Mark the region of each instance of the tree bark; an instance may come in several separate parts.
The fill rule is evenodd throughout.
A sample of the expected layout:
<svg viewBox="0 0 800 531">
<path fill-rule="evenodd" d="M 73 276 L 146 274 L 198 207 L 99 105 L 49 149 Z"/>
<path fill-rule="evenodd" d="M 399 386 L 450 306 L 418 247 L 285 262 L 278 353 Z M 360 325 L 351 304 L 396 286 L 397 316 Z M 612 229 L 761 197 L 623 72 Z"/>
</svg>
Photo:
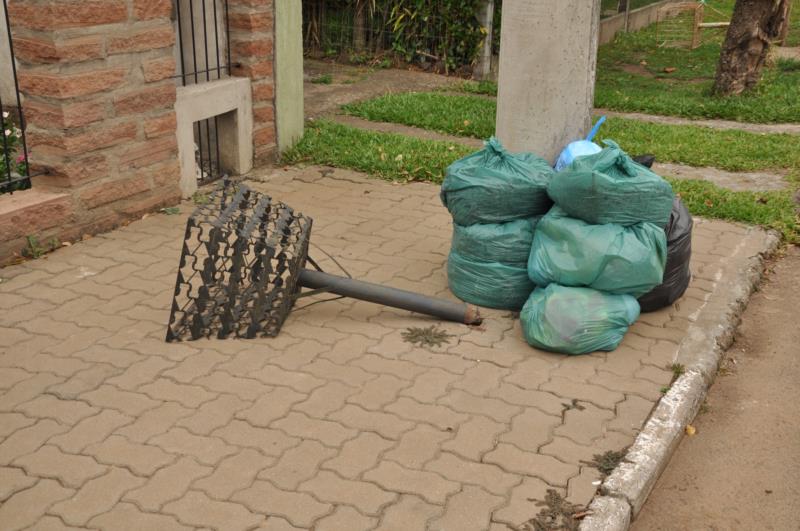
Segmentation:
<svg viewBox="0 0 800 531">
<path fill-rule="evenodd" d="M 353 46 L 356 52 L 360 52 L 364 50 L 366 46 L 366 0 L 356 0 L 353 34 Z"/>
<path fill-rule="evenodd" d="M 481 51 L 473 72 L 475 79 L 484 80 L 489 79 L 491 72 L 492 51 L 493 37 L 493 18 L 495 9 L 494 0 L 484 0 L 484 4 L 480 6 L 478 14 L 478 19 L 481 26 L 487 30 L 483 40 Z"/>
<path fill-rule="evenodd" d="M 786 3 L 783 16 L 783 21 L 782 26 L 779 31 L 777 42 L 778 45 L 783 46 L 787 38 L 790 27 L 792 3 L 792 0 L 786 0 Z"/>
<path fill-rule="evenodd" d="M 766 61 L 771 42 L 778 37 L 784 24 L 788 9 L 789 0 L 737 0 L 719 61 L 713 92 L 718 95 L 733 95 L 740 94 L 755 87 L 760 79 L 763 66 Z"/>
</svg>

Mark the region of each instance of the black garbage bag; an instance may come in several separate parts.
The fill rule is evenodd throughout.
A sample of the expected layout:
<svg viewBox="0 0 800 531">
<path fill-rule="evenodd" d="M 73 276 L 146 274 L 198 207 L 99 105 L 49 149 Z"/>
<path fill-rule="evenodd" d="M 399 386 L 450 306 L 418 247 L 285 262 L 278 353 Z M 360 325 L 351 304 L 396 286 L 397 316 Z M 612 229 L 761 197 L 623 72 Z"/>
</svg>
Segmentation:
<svg viewBox="0 0 800 531">
<path fill-rule="evenodd" d="M 652 312 L 672 304 L 683 295 L 691 279 L 690 263 L 691 253 L 691 236 L 693 225 L 693 220 L 691 215 L 680 199 L 676 197 L 673 202 L 673 206 L 669 222 L 666 228 L 667 238 L 667 257 L 663 282 L 652 290 L 638 299 L 642 312 Z"/>
</svg>

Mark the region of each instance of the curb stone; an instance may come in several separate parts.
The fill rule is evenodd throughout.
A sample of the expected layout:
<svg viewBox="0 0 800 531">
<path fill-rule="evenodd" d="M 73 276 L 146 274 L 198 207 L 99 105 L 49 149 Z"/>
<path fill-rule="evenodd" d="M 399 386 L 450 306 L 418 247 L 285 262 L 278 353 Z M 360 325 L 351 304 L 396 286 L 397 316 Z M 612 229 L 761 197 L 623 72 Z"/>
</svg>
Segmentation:
<svg viewBox="0 0 800 531">
<path fill-rule="evenodd" d="M 765 259 L 777 250 L 781 240 L 773 231 L 768 233 L 756 254 L 748 259 L 747 266 L 734 273 L 730 280 L 718 286 L 714 293 L 719 297 L 710 297 L 703 311 L 689 329 L 686 339 L 680 345 L 676 360 L 686 366 L 686 371 L 672 385 L 670 389 L 660 400 L 622 462 L 606 479 L 600 487 L 600 493 L 589 506 L 593 514 L 582 520 L 580 531 L 623 531 L 628 529 L 632 520 L 638 514 L 680 441 L 686 425 L 694 419 L 716 374 L 722 356 L 733 340 L 735 331 L 752 292 L 763 277 Z M 747 240 L 759 235 L 759 229 L 753 229 L 746 235 L 740 247 L 745 248 Z"/>
</svg>

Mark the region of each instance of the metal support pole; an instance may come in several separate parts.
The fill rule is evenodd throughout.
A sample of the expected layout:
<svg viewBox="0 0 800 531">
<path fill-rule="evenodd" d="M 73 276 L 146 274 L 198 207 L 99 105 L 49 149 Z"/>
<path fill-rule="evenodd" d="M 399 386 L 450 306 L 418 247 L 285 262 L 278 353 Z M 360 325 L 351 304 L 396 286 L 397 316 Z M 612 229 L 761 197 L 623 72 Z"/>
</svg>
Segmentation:
<svg viewBox="0 0 800 531">
<path fill-rule="evenodd" d="M 481 324 L 482 320 L 477 307 L 434 298 L 403 290 L 357 280 L 337 276 L 322 272 L 305 269 L 299 273 L 298 283 L 300 286 L 315 289 L 326 289 L 330 292 L 335 294 L 433 316 L 445 320 L 473 325 Z"/>
</svg>

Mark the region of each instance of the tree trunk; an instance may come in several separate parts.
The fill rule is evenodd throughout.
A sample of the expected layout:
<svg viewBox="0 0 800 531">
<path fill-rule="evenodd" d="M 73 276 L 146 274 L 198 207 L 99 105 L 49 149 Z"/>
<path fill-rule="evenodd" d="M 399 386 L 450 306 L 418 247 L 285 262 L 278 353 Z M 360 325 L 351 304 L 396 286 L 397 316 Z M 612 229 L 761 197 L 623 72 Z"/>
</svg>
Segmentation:
<svg viewBox="0 0 800 531">
<path fill-rule="evenodd" d="M 731 95 L 740 94 L 755 87 L 760 79 L 763 66 L 767 58 L 770 43 L 778 37 L 783 25 L 788 9 L 789 0 L 737 0 L 719 62 L 714 88 L 714 93 L 718 95 Z"/>
<path fill-rule="evenodd" d="M 783 46 L 787 38 L 790 27 L 791 18 L 792 0 L 787 0 L 784 11 L 783 20 L 782 26 L 779 31 L 777 42 L 778 45 Z"/>
<path fill-rule="evenodd" d="M 478 16 L 478 20 L 481 26 L 487 30 L 483 40 L 482 47 L 473 72 L 475 79 L 484 80 L 489 79 L 491 72 L 492 49 L 493 39 L 493 18 L 495 9 L 494 0 L 484 0 L 483 4 L 479 9 Z"/>
<path fill-rule="evenodd" d="M 353 46 L 356 52 L 360 52 L 364 50 L 366 45 L 366 0 L 356 0 L 353 34 Z"/>
</svg>

